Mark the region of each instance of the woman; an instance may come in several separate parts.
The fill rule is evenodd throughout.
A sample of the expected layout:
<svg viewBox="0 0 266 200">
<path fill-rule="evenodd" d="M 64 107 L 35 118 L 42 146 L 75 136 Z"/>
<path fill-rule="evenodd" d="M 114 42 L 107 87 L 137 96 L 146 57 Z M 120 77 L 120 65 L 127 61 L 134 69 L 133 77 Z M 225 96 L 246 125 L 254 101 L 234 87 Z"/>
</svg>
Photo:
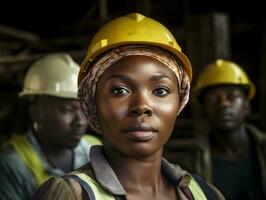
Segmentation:
<svg viewBox="0 0 266 200">
<path fill-rule="evenodd" d="M 103 136 L 103 147 L 95 146 L 90 151 L 90 162 L 79 170 L 75 171 L 64 177 L 52 179 L 42 186 L 36 194 L 34 199 L 177 199 L 207 199 L 211 195 L 216 199 L 223 199 L 222 195 L 213 187 L 213 189 L 203 181 L 198 182 L 208 189 L 204 193 L 190 174 L 177 167 L 172 165 L 162 158 L 163 147 L 170 136 L 177 116 L 188 101 L 191 76 L 192 72 L 190 63 L 179 47 L 171 33 L 160 23 L 137 13 L 133 13 L 110 22 L 100 29 L 91 42 L 87 55 L 81 67 L 79 75 L 79 91 L 78 96 L 89 123 L 92 128 Z"/>
</svg>

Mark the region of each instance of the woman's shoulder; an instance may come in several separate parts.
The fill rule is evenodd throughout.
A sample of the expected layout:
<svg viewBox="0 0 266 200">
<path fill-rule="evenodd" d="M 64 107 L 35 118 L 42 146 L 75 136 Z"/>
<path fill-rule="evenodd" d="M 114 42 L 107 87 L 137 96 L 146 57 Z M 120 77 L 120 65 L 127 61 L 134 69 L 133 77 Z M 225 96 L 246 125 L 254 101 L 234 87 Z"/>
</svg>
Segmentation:
<svg viewBox="0 0 266 200">
<path fill-rule="evenodd" d="M 70 199 L 80 200 L 83 199 L 87 199 L 85 195 L 83 194 L 81 185 L 74 179 L 70 177 L 71 175 L 72 174 L 61 177 L 55 178 L 56 177 L 51 178 L 40 186 L 33 196 L 33 200 L 45 200 L 47 199 L 52 200 L 59 199 L 57 200 Z"/>
</svg>

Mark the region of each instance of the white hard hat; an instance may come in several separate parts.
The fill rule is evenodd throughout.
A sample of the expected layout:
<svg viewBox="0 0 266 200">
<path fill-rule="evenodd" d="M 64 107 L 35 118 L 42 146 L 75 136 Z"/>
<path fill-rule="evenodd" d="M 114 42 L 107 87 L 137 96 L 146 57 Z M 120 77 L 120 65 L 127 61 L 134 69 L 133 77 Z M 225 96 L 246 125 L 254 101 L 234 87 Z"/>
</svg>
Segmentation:
<svg viewBox="0 0 266 200">
<path fill-rule="evenodd" d="M 44 95 L 42 94 L 49 95 L 58 97 L 69 98 L 77 98 L 77 91 L 78 89 L 77 84 L 77 80 L 79 69 L 79 65 L 75 62 L 73 60 L 68 54 L 60 53 L 55 54 L 50 54 L 42 58 L 34 63 L 30 68 L 27 73 L 25 78 L 22 92 L 20 92 L 19 96 L 40 95 Z"/>
</svg>

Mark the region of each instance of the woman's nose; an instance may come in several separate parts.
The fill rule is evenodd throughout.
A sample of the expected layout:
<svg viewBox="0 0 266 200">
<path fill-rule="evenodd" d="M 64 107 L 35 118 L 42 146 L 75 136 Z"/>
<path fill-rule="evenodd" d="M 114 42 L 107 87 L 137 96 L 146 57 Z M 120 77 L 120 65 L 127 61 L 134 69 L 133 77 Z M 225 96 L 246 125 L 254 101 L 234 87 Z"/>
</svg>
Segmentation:
<svg viewBox="0 0 266 200">
<path fill-rule="evenodd" d="M 151 104 L 151 96 L 150 98 L 148 94 L 137 94 L 139 95 L 134 95 L 133 99 L 130 106 L 129 113 L 130 116 L 138 116 L 145 115 L 150 116 L 154 113 L 153 112 Z"/>
</svg>

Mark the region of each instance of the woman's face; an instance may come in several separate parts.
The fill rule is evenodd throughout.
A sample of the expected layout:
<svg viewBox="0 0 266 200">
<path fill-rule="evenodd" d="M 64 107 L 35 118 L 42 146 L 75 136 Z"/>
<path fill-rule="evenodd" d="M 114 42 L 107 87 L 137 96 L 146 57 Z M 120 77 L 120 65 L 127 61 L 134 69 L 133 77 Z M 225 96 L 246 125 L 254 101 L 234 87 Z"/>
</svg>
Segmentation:
<svg viewBox="0 0 266 200">
<path fill-rule="evenodd" d="M 145 56 L 129 56 L 123 58 L 111 66 L 104 72 L 99 81 L 97 87 L 96 99 L 97 105 L 97 113 L 103 133 L 105 147 L 130 157 L 145 157 L 154 154 L 155 152 L 162 151 L 162 147 L 170 136 L 173 129 L 179 108 L 179 97 L 178 84 L 176 76 L 170 69 L 156 59 Z"/>
</svg>

